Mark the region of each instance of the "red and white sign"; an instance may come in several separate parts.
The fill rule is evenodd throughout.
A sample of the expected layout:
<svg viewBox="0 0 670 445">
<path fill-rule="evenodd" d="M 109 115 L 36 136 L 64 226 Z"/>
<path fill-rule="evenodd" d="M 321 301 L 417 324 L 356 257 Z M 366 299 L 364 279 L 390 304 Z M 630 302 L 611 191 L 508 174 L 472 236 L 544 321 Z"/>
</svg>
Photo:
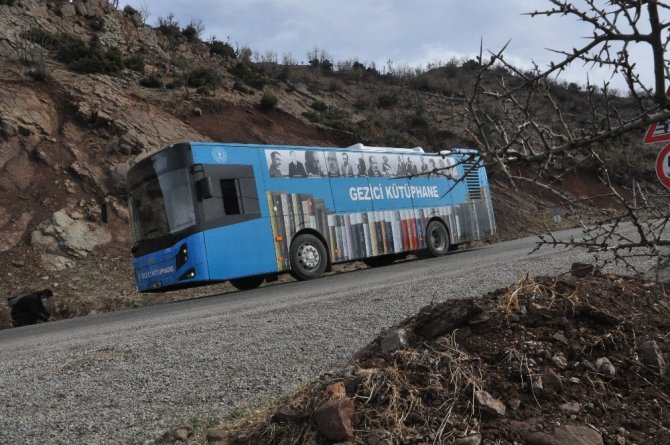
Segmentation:
<svg viewBox="0 0 670 445">
<path fill-rule="evenodd" d="M 651 124 L 643 140 L 644 144 L 650 144 L 660 142 L 670 141 L 670 120 L 666 120 L 664 121 L 656 122 Z"/>
<path fill-rule="evenodd" d="M 661 142 L 670 141 L 670 119 L 663 121 L 652 123 L 648 129 L 646 134 L 642 143 L 649 144 Z M 670 86 L 666 92 L 666 96 L 670 97 Z"/>
<path fill-rule="evenodd" d="M 660 152 L 657 158 L 656 163 L 656 172 L 657 176 L 661 182 L 665 187 L 670 189 L 670 144 L 664 147 Z"/>
</svg>

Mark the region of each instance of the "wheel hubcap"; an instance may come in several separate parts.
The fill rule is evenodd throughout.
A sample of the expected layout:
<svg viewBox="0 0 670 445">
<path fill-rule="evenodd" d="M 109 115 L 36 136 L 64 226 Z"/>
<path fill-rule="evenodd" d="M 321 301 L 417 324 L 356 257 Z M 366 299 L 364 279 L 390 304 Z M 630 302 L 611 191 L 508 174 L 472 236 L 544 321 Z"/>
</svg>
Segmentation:
<svg viewBox="0 0 670 445">
<path fill-rule="evenodd" d="M 304 244 L 299 248 L 298 253 L 299 261 L 305 269 L 310 270 L 316 269 L 320 262 L 320 255 L 317 249 L 313 245 L 309 244 Z"/>
<path fill-rule="evenodd" d="M 438 230 L 433 230 L 431 234 L 431 240 L 433 248 L 440 250 L 444 248 L 444 238 L 443 238 Z"/>
</svg>

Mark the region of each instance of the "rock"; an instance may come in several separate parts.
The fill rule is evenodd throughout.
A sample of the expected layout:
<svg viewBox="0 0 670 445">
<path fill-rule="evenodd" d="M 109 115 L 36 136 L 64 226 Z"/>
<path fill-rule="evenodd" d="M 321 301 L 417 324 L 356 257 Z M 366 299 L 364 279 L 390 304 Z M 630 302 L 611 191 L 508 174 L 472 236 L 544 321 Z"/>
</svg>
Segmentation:
<svg viewBox="0 0 670 445">
<path fill-rule="evenodd" d="M 24 212 L 19 217 L 5 225 L 0 232 L 0 252 L 4 252 L 9 250 L 18 245 L 23 237 L 29 224 L 32 220 L 33 216 L 33 212 Z"/>
<path fill-rule="evenodd" d="M 381 351 L 385 354 L 389 354 L 394 351 L 400 349 L 407 347 L 409 343 L 407 336 L 407 333 L 405 329 L 399 329 L 393 331 L 384 337 L 381 342 Z"/>
<path fill-rule="evenodd" d="M 571 266 L 571 274 L 575 277 L 580 278 L 584 278 L 593 275 L 595 269 L 593 265 L 586 263 L 574 262 Z"/>
<path fill-rule="evenodd" d="M 100 225 L 71 218 L 63 208 L 53 214 L 50 219 L 41 223 L 31 234 L 31 245 L 41 252 L 70 255 L 76 258 L 82 258 L 88 255 L 94 248 L 111 242 L 112 238 L 108 230 Z"/>
<path fill-rule="evenodd" d="M 221 445 L 227 442 L 227 432 L 223 429 L 209 429 L 206 433 L 206 440 L 210 442 L 215 442 Z"/>
<path fill-rule="evenodd" d="M 76 15 L 76 11 L 75 6 L 71 3 L 65 2 L 67 3 L 62 3 L 58 12 L 62 18 L 70 18 Z"/>
<path fill-rule="evenodd" d="M 541 375 L 532 375 L 530 379 L 531 379 L 531 391 L 535 394 L 543 394 L 544 392 L 542 377 Z"/>
<path fill-rule="evenodd" d="M 597 431 L 585 425 L 577 424 L 563 425 L 556 428 L 553 433 L 525 431 L 522 436 L 527 445 L 604 445 L 602 435 Z"/>
<path fill-rule="evenodd" d="M 513 398 L 515 399 L 508 400 L 508 402 L 507 403 L 510 408 L 515 411 L 518 410 L 521 404 L 521 400 L 517 398 Z"/>
<path fill-rule="evenodd" d="M 552 337 L 553 339 L 567 346 L 569 345 L 568 339 L 566 337 L 562 332 L 557 332 L 552 335 Z"/>
<path fill-rule="evenodd" d="M 182 426 L 171 431 L 170 435 L 176 440 L 179 440 L 183 442 L 187 442 L 189 437 L 190 437 L 194 434 L 193 433 L 191 428 L 186 426 Z"/>
<path fill-rule="evenodd" d="M 589 361 L 585 359 L 581 361 L 581 365 L 585 368 L 591 371 L 596 371 L 596 367 Z"/>
<path fill-rule="evenodd" d="M 46 270 L 53 271 L 61 271 L 69 269 L 73 269 L 76 265 L 75 261 L 69 258 L 60 255 L 50 254 L 41 254 L 41 259 L 42 263 Z"/>
<path fill-rule="evenodd" d="M 456 439 L 454 442 L 455 445 L 480 445 L 482 440 L 482 435 L 480 434 L 473 434 L 468 436 L 461 438 Z"/>
<path fill-rule="evenodd" d="M 639 358 L 643 364 L 661 376 L 665 375 L 667 371 L 667 362 L 658 345 L 654 339 L 641 344 L 638 350 Z"/>
<path fill-rule="evenodd" d="M 610 377 L 614 377 L 616 374 L 616 369 L 607 357 L 603 357 L 596 359 L 595 368 L 597 373 Z"/>
<path fill-rule="evenodd" d="M 297 422 L 306 419 L 307 415 L 301 412 L 297 412 L 291 407 L 286 405 L 282 405 L 276 409 L 271 418 L 271 421 L 275 423 Z"/>
<path fill-rule="evenodd" d="M 559 406 L 560 410 L 569 414 L 577 414 L 580 412 L 581 408 L 580 404 L 577 402 L 567 402 L 560 405 Z"/>
<path fill-rule="evenodd" d="M 551 358 L 556 367 L 562 370 L 566 369 L 568 366 L 568 362 L 564 355 L 560 353 Z"/>
<path fill-rule="evenodd" d="M 338 441 L 344 440 L 353 437 L 352 418 L 354 410 L 354 404 L 350 399 L 346 398 L 328 400 L 317 408 L 314 413 L 314 419 L 319 430 L 327 439 Z"/>
<path fill-rule="evenodd" d="M 428 338 L 434 338 L 439 337 L 454 330 L 466 324 L 466 323 L 484 311 L 474 300 L 468 300 L 457 306 L 451 305 L 430 306 L 422 310 L 417 317 L 414 326 L 414 332 L 421 336 Z"/>
<path fill-rule="evenodd" d="M 506 412 L 506 408 L 504 404 L 501 400 L 494 398 L 488 391 L 480 390 L 476 391 L 475 395 L 478 402 L 481 410 L 490 414 L 498 416 L 504 416 Z"/>
<path fill-rule="evenodd" d="M 345 385 L 341 382 L 337 382 L 337 383 L 332 384 L 327 387 L 326 392 L 329 396 L 333 397 L 334 396 L 338 397 L 342 397 L 346 396 L 346 389 Z"/>
<path fill-rule="evenodd" d="M 554 393 L 558 393 L 562 392 L 562 380 L 560 376 L 555 372 L 551 369 L 547 369 L 543 372 L 542 379 L 544 386 L 545 392 Z"/>
</svg>

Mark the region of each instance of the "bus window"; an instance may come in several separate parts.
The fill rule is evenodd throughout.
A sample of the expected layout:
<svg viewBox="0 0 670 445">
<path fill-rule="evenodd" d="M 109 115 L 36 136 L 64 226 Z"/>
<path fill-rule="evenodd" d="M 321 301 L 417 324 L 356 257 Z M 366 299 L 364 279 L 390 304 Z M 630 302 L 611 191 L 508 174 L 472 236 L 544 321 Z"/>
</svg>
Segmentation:
<svg viewBox="0 0 670 445">
<path fill-rule="evenodd" d="M 237 180 L 231 179 L 222 179 L 221 184 L 224 212 L 227 215 L 237 215 L 241 213 L 240 208 L 240 197 L 238 191 L 237 184 Z"/>
</svg>

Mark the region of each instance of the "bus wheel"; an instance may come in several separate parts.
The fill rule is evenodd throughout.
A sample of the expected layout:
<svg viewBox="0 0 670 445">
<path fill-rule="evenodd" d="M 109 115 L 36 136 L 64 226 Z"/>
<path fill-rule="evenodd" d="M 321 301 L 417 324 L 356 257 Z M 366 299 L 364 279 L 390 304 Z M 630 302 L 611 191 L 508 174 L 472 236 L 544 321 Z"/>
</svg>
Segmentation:
<svg viewBox="0 0 670 445">
<path fill-rule="evenodd" d="M 247 290 L 254 289 L 258 287 L 262 284 L 264 280 L 264 276 L 249 276 L 251 277 L 246 277 L 235 279 L 230 280 L 230 282 L 236 289 L 241 290 Z"/>
<path fill-rule="evenodd" d="M 290 249 L 290 255 L 291 273 L 297 280 L 309 280 L 317 278 L 321 276 L 327 267 L 327 254 L 326 249 L 321 241 L 316 236 L 309 234 L 301 234 L 293 240 Z"/>
<path fill-rule="evenodd" d="M 449 250 L 450 246 L 448 234 L 446 227 L 440 221 L 433 221 L 428 224 L 426 232 L 427 247 L 430 255 L 434 257 L 444 256 Z"/>
<path fill-rule="evenodd" d="M 379 256 L 361 259 L 363 260 L 361 261 L 369 267 L 380 267 L 390 265 L 398 258 L 394 255 L 382 255 L 384 256 Z"/>
</svg>

